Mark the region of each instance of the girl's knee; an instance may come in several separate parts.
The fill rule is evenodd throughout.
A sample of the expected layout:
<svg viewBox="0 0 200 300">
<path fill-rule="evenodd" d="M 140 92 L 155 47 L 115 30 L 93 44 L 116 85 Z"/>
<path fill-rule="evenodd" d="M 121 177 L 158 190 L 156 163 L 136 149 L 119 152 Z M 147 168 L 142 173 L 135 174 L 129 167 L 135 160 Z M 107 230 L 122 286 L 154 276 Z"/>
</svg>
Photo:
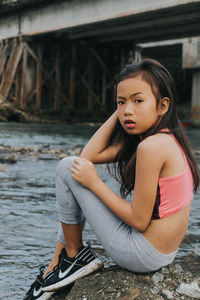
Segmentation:
<svg viewBox="0 0 200 300">
<path fill-rule="evenodd" d="M 71 166 L 73 162 L 76 157 L 77 156 L 68 156 L 70 157 L 66 157 L 60 160 L 57 166 L 56 172 L 56 176 L 57 175 L 64 172 L 64 173 L 68 171 L 68 170 L 70 171 Z"/>
</svg>

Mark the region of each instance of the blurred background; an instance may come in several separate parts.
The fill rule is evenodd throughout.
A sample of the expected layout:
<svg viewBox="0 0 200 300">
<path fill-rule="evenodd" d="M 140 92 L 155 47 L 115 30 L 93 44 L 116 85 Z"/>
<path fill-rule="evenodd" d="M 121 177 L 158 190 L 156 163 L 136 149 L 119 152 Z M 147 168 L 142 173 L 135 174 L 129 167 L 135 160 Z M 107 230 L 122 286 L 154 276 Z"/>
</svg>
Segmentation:
<svg viewBox="0 0 200 300">
<path fill-rule="evenodd" d="M 146 57 L 157 59 L 169 70 L 175 80 L 178 94 L 177 102 L 179 114 L 200 166 L 200 0 L 72 0 L 1 0 L 0 5 L 0 179 L 0 220 L 0 299 L 22 299 L 37 274 L 39 265 L 48 263 L 54 249 L 58 224 L 55 200 L 55 171 L 59 159 L 65 156 L 79 153 L 101 122 L 105 120 L 115 108 L 115 77 L 123 66 L 135 60 L 139 61 Z M 187 234 L 181 246 L 178 257 L 184 257 L 191 254 L 200 255 L 200 218 L 199 214 L 200 204 L 198 191 L 192 203 L 190 223 Z M 105 165 L 100 165 L 97 169 L 104 181 L 118 194 L 119 190 L 117 183 L 107 176 Z M 101 250 L 101 246 L 87 223 L 84 238 L 91 240 L 93 246 Z"/>
</svg>

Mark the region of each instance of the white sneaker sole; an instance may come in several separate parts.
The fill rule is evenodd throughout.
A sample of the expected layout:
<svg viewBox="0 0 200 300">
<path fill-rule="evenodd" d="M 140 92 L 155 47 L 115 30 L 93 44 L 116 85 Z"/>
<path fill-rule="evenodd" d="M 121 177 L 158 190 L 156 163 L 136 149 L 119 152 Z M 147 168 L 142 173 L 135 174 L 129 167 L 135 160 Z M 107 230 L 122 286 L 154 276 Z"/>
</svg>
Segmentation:
<svg viewBox="0 0 200 300">
<path fill-rule="evenodd" d="M 39 300 L 47 300 L 51 298 L 51 296 L 55 293 L 53 292 L 46 292 L 38 298 L 36 299 Z"/>
<path fill-rule="evenodd" d="M 59 289 L 72 283 L 76 280 L 90 274 L 99 269 L 103 266 L 103 264 L 97 257 L 96 259 L 92 261 L 92 262 L 78 270 L 74 273 L 68 277 L 56 283 L 46 287 L 43 287 L 42 290 L 46 292 L 59 290 Z"/>
</svg>

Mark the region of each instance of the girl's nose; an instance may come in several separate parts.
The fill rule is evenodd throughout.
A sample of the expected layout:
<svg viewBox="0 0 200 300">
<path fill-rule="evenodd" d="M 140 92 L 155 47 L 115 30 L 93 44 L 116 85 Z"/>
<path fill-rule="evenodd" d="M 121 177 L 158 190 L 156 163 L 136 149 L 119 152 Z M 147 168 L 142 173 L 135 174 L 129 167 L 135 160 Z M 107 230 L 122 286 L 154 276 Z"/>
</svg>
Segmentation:
<svg viewBox="0 0 200 300">
<path fill-rule="evenodd" d="M 126 103 L 124 113 L 126 115 L 132 115 L 133 113 L 133 108 L 131 104 L 130 103 Z"/>
</svg>

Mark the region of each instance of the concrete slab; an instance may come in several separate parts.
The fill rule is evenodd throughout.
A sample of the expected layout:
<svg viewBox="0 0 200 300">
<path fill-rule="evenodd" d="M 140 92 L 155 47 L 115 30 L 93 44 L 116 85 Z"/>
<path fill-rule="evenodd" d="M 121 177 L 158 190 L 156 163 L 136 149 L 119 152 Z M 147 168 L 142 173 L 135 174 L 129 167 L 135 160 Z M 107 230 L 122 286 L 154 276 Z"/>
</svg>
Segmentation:
<svg viewBox="0 0 200 300">
<path fill-rule="evenodd" d="M 14 13 L 10 16 L 5 16 L 1 18 L 0 25 L 0 39 L 3 39 L 7 37 L 13 37 L 21 34 L 30 36 L 50 32 L 62 30 L 67 30 L 83 26 L 90 25 L 91 28 L 93 24 L 100 23 L 119 19 L 123 24 L 123 19 L 131 16 L 135 16 L 142 13 L 148 14 L 150 12 L 164 9 L 175 8 L 176 6 L 187 5 L 200 4 L 200 0 L 133 0 L 114 0 L 72 0 L 74 1 L 60 2 L 53 4 L 49 4 L 44 7 L 34 7 L 27 10 Z"/>
</svg>

